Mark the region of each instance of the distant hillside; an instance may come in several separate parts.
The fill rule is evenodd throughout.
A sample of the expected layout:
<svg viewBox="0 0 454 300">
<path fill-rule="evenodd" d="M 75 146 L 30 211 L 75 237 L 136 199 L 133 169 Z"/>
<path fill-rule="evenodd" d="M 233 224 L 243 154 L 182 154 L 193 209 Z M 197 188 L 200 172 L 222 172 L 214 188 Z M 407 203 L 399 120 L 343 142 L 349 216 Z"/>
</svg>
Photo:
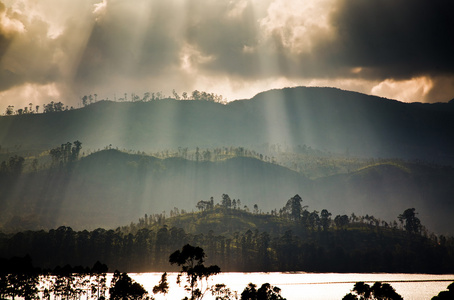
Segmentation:
<svg viewBox="0 0 454 300">
<path fill-rule="evenodd" d="M 89 265 L 102 259 L 110 269 L 131 272 L 177 271 L 176 267 L 169 266 L 168 255 L 187 244 L 200 246 L 206 251 L 206 265 L 217 264 L 223 271 L 238 272 L 284 272 L 289 271 L 320 272 L 440 273 L 451 274 L 454 264 L 454 237 L 427 236 L 405 230 L 396 224 L 386 224 L 369 217 L 360 218 L 303 211 L 299 218 L 294 219 L 290 210 L 273 214 L 249 213 L 241 209 L 216 205 L 203 211 L 191 213 L 177 213 L 172 217 L 164 219 L 162 214 L 144 217 L 135 223 L 113 230 L 99 229 L 78 231 L 64 226 L 48 231 L 27 231 L 14 234 L 0 234 L 0 257 L 10 258 L 27 256 L 33 259 L 33 264 L 42 268 L 54 268 L 58 265 Z"/>
<path fill-rule="evenodd" d="M 282 167 L 250 158 L 239 157 L 220 162 L 198 162 L 175 158 L 171 158 L 163 160 L 148 156 L 127 154 L 114 150 L 106 150 L 91 155 L 74 164 L 70 169 L 55 168 L 34 173 L 22 174 L 20 178 L 0 181 L 1 203 L 1 223 L 8 221 L 11 217 L 17 215 L 25 219 L 17 219 L 14 225 L 22 226 L 30 221 L 35 221 L 34 226 L 41 224 L 47 227 L 54 227 L 63 224 L 79 228 L 114 227 L 124 224 L 145 214 L 160 213 L 164 210 L 168 212 L 175 207 L 188 210 L 194 209 L 197 202 L 201 200 L 208 200 L 211 195 L 218 198 L 225 193 L 236 199 L 241 198 L 242 204 L 251 207 L 256 203 L 262 208 L 271 209 L 280 202 L 292 195 L 302 192 L 309 183 L 308 178 Z"/>
<path fill-rule="evenodd" d="M 137 219 L 145 214 L 167 213 L 175 207 L 189 211 L 196 210 L 196 202 L 214 197 L 215 202 L 220 202 L 221 194 L 227 194 L 233 199 L 240 199 L 242 208 L 246 204 L 251 211 L 255 203 L 264 212 L 282 208 L 290 197 L 299 194 L 310 211 L 327 209 L 334 214 L 369 214 L 388 222 L 396 219 L 398 214 L 408 208 L 415 207 L 423 224 L 433 231 L 452 234 L 454 205 L 452 201 L 454 176 L 454 168 L 398 162 L 378 163 L 354 172 L 310 180 L 299 173 L 277 165 L 252 158 L 238 157 L 216 162 L 199 162 L 178 158 L 161 159 L 144 155 L 133 155 L 114 150 L 105 150 L 93 154 L 65 167 L 58 167 L 22 174 L 16 178 L 3 176 L 0 181 L 0 223 L 5 229 L 54 228 L 64 224 L 75 229 L 114 228 Z"/>
<path fill-rule="evenodd" d="M 48 149 L 67 141 L 81 140 L 86 149 L 101 149 L 109 145 L 123 149 L 146 151 L 188 147 L 243 146 L 252 149 L 265 144 L 276 144 L 291 146 L 306 145 L 323 150 L 367 157 L 385 157 L 411 159 L 421 159 L 443 163 L 454 164 L 454 102 L 433 104 L 405 103 L 332 88 L 313 88 L 299 87 L 263 92 L 248 100 L 239 100 L 225 105 L 204 101 L 180 101 L 169 99 L 148 102 L 118 103 L 102 101 L 80 109 L 55 113 L 0 117 L 0 144 L 4 150 L 19 146 L 23 149 Z"/>
</svg>

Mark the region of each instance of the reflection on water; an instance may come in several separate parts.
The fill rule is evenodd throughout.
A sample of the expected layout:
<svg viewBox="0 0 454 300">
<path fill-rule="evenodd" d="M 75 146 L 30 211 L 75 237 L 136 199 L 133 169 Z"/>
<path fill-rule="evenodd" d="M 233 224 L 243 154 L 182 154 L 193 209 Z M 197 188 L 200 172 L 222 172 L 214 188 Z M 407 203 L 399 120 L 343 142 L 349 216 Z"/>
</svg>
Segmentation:
<svg viewBox="0 0 454 300">
<path fill-rule="evenodd" d="M 454 275 L 400 274 L 355 274 L 349 273 L 345 274 L 331 273 L 221 273 L 208 282 L 211 284 L 223 283 L 240 294 L 250 281 L 259 286 L 264 283 L 268 282 L 272 285 L 277 286 L 282 289 L 282 296 L 290 300 L 304 299 L 317 300 L 317 299 L 324 300 L 334 299 L 339 300 L 352 289 L 355 282 L 361 281 L 372 284 L 377 281 L 384 283 L 390 283 L 401 296 L 406 300 L 423 300 L 430 299 L 441 291 L 446 289 L 449 284 L 454 281 Z M 151 292 L 154 285 L 158 284 L 161 278 L 162 273 L 139 273 L 135 274 L 129 274 L 132 278 L 144 286 L 147 291 Z M 176 284 L 176 273 L 168 273 L 168 279 L 170 286 L 170 290 L 166 297 L 159 295 L 154 296 L 157 300 L 162 299 L 181 299 L 185 296 L 183 289 Z M 214 299 L 208 295 L 203 299 Z"/>
</svg>

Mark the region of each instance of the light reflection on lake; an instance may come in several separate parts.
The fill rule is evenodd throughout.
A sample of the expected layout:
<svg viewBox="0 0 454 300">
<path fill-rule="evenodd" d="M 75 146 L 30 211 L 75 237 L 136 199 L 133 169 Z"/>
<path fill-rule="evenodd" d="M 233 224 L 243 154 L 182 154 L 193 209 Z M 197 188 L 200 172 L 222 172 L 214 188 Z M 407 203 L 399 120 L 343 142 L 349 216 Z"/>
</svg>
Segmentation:
<svg viewBox="0 0 454 300">
<path fill-rule="evenodd" d="M 237 291 L 239 296 L 249 282 L 256 284 L 259 288 L 262 284 L 267 282 L 274 286 L 281 288 L 283 297 L 289 300 L 309 299 L 312 300 L 326 300 L 335 299 L 339 300 L 352 289 L 355 282 L 362 281 L 371 285 L 377 281 L 384 283 L 390 283 L 401 296 L 406 300 L 423 300 L 430 299 L 441 291 L 446 289 L 449 284 L 454 281 L 454 275 L 401 274 L 388 274 L 384 273 L 370 274 L 355 274 L 349 273 L 345 274 L 333 273 L 230 273 L 225 272 L 213 277 L 209 284 L 224 283 L 232 290 Z M 161 278 L 162 273 L 131 273 L 130 276 L 135 280 L 144 286 L 145 289 L 151 293 L 154 285 L 158 284 Z M 177 273 L 168 273 L 168 280 L 170 287 L 170 292 L 164 297 L 161 295 L 155 295 L 155 299 L 182 299 L 186 295 L 181 287 L 176 284 L 176 279 Z M 214 299 L 210 295 L 206 295 L 203 299 Z"/>
</svg>

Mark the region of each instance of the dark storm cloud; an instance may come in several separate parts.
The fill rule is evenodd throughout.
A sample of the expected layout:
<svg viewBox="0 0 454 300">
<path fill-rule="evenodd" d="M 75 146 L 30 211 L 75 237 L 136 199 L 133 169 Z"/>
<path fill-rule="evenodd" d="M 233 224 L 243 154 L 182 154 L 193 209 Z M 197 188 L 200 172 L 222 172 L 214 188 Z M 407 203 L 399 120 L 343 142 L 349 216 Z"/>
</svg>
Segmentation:
<svg viewBox="0 0 454 300">
<path fill-rule="evenodd" d="M 407 79 L 418 76 L 454 75 L 454 19 L 451 15 L 454 11 L 454 2 L 442 0 L 339 0 L 331 21 L 335 30 L 336 38 L 334 43 L 339 55 L 330 58 L 333 63 L 346 65 L 352 67 L 365 67 L 365 75 L 371 78 L 381 78 Z"/>
</svg>

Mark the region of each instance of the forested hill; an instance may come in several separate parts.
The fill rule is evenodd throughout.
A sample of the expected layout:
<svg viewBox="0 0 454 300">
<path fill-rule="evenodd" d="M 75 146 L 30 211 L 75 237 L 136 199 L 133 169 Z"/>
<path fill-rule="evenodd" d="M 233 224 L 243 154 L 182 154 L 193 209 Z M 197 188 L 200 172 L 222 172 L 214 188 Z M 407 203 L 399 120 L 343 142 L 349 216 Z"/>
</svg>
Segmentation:
<svg viewBox="0 0 454 300">
<path fill-rule="evenodd" d="M 0 173 L 0 219 L 6 228 L 24 229 L 41 227 L 50 228 L 66 225 L 78 229 L 87 229 L 100 227 L 111 228 L 127 223 L 146 213 L 151 214 L 175 209 L 196 210 L 196 202 L 203 199 L 207 200 L 212 196 L 219 198 L 224 192 L 230 194 L 232 198 L 241 199 L 243 205 L 247 205 L 252 209 L 253 204 L 259 204 L 261 208 L 270 210 L 275 207 L 274 201 L 285 199 L 290 195 L 300 193 L 309 186 L 309 179 L 298 173 L 277 165 L 246 157 L 238 157 L 216 162 L 198 162 L 180 158 L 158 159 L 150 156 L 128 154 L 112 149 L 95 153 L 68 166 L 47 169 L 21 174 L 15 177 Z"/>
<path fill-rule="evenodd" d="M 145 151 L 191 147 L 241 146 L 251 148 L 265 144 L 279 144 L 285 146 L 305 145 L 324 150 L 368 157 L 388 157 L 410 159 L 419 159 L 453 164 L 454 157 L 454 102 L 431 104 L 414 103 L 410 104 L 332 88 L 313 88 L 299 87 L 263 92 L 248 100 L 237 100 L 226 105 L 205 101 L 180 101 L 169 99 L 155 101 L 118 103 L 103 101 L 78 109 L 54 113 L 7 116 L 0 117 L 0 144 L 3 149 L 19 148 L 24 149 L 49 149 L 66 141 L 80 140 L 84 142 L 85 149 L 101 149 L 109 145 L 120 148 Z"/>
<path fill-rule="evenodd" d="M 255 158 L 239 156 L 217 161 L 198 161 L 175 157 L 162 159 L 146 155 L 130 154 L 111 149 L 95 153 L 74 162 L 17 174 L 0 173 L 0 225 L 4 231 L 44 228 L 55 228 L 61 225 L 70 226 L 75 229 L 114 228 L 146 214 L 153 214 L 178 210 L 193 211 L 200 200 L 208 201 L 212 195 L 218 203 L 222 194 L 228 194 L 231 199 L 236 199 L 239 207 L 252 212 L 257 204 L 257 211 L 265 213 L 280 208 L 292 195 L 299 194 L 303 200 L 303 205 L 308 205 L 311 210 L 327 209 L 335 214 L 371 214 L 386 222 L 396 219 L 396 213 L 415 206 L 421 220 L 431 232 L 452 234 L 454 205 L 452 201 L 454 174 L 454 168 L 392 161 L 376 162 L 356 171 L 311 180 L 300 173 L 278 165 Z"/>
<path fill-rule="evenodd" d="M 223 271 L 244 272 L 258 271 L 357 272 L 451 273 L 454 266 L 454 239 L 450 237 L 427 236 L 411 229 L 418 220 L 411 209 L 404 211 L 403 227 L 393 223 L 384 223 L 371 216 L 348 215 L 336 215 L 326 210 L 320 212 L 307 210 L 301 206 L 300 198 L 296 195 L 286 202 L 276 204 L 285 205 L 285 209 L 273 214 L 265 214 L 258 212 L 247 212 L 237 206 L 228 207 L 227 200 L 194 213 L 175 213 L 171 218 L 164 218 L 162 214 L 146 215 L 137 222 L 111 230 L 102 229 L 77 231 L 65 226 L 47 231 L 29 231 L 12 234 L 0 234 L 0 257 L 27 256 L 32 258 L 34 265 L 44 268 L 69 265 L 90 265 L 102 258 L 112 271 L 116 269 L 130 272 L 177 271 L 169 265 L 169 254 L 187 244 L 198 245 L 207 251 L 207 264 L 218 264 Z"/>
</svg>

